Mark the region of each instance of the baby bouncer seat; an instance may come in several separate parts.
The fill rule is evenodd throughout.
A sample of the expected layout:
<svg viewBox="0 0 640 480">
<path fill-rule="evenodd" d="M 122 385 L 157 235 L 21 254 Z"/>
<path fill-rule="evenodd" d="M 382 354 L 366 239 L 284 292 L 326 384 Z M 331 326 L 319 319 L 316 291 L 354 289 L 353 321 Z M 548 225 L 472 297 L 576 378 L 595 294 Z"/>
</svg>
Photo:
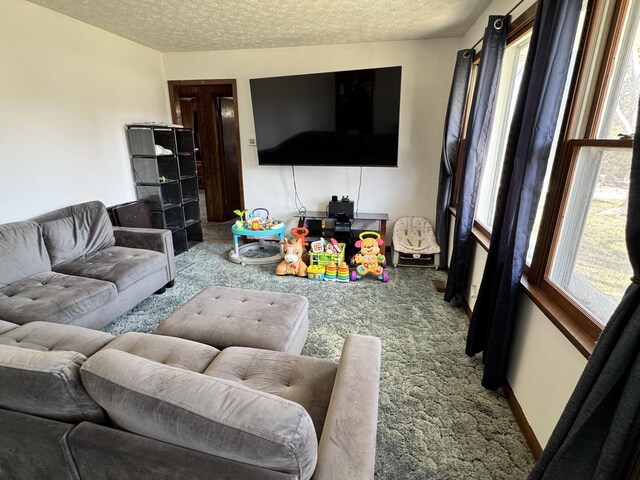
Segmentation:
<svg viewBox="0 0 640 480">
<path fill-rule="evenodd" d="M 439 264 L 440 247 L 437 243 L 432 226 L 426 218 L 418 216 L 413 216 L 409 217 L 402 217 L 396 221 L 393 231 L 392 244 L 391 248 L 392 252 L 393 266 L 420 266 L 437 268 Z"/>
</svg>

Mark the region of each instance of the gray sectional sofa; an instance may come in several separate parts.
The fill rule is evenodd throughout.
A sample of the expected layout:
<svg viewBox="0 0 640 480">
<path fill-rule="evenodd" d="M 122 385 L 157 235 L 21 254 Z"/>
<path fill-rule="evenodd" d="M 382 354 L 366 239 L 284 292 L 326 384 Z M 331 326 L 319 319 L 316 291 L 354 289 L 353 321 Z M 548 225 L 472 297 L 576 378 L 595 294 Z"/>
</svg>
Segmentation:
<svg viewBox="0 0 640 480">
<path fill-rule="evenodd" d="M 118 337 L 97 330 L 155 291 L 174 281 L 175 269 L 170 231 L 113 228 L 101 202 L 91 202 L 65 208 L 30 220 L 0 226 L 0 478 L 20 480 L 136 480 L 254 479 L 267 480 L 371 480 L 374 474 L 381 345 L 376 337 L 348 335 L 339 362 L 299 355 L 307 335 L 307 299 L 286 294 L 210 287 L 169 317 L 156 334 L 130 332 Z"/>
<path fill-rule="evenodd" d="M 205 479 L 316 480 L 347 480 L 372 479 L 374 472 L 380 354 L 380 340 L 374 337 L 348 335 L 339 363 L 284 352 L 242 347 L 216 348 L 181 338 L 132 332 L 115 338 L 103 332 L 69 325 L 35 322 L 22 325 L 0 322 L 0 478 L 66 480 L 146 479 L 151 480 Z"/>
<path fill-rule="evenodd" d="M 0 319 L 19 324 L 40 320 L 57 323 L 77 325 L 100 329 L 153 293 L 173 284 L 175 273 L 175 264 L 171 232 L 164 230 L 112 227 L 105 206 L 98 200 L 56 210 L 30 220 L 0 225 Z"/>
</svg>

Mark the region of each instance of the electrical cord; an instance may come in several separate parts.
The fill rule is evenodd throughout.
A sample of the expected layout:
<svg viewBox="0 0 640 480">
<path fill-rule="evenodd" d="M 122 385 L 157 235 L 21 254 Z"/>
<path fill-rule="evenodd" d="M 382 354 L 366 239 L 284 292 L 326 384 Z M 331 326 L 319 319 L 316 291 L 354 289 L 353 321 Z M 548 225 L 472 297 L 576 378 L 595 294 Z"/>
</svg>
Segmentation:
<svg viewBox="0 0 640 480">
<path fill-rule="evenodd" d="M 360 196 L 361 192 L 361 188 L 363 172 L 363 168 L 364 167 L 360 166 L 359 179 L 358 191 L 356 203 L 355 208 L 355 213 L 356 217 L 358 215 L 359 207 Z"/>
<path fill-rule="evenodd" d="M 300 216 L 304 216 L 306 214 L 307 210 L 300 198 L 298 194 L 296 179 L 295 172 L 295 166 L 291 165 L 293 181 L 294 189 L 294 200 L 295 206 Z"/>
</svg>

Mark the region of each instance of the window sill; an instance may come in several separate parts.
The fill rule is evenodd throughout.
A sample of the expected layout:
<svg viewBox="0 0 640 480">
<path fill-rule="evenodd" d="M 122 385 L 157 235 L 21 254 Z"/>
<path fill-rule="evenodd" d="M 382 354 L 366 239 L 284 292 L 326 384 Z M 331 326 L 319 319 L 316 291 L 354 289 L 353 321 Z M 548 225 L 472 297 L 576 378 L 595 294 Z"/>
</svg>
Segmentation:
<svg viewBox="0 0 640 480">
<path fill-rule="evenodd" d="M 520 283 L 525 292 L 536 305 L 560 331 L 579 351 L 585 358 L 589 358 L 594 349 L 596 342 L 571 316 L 538 287 L 530 284 L 525 273 L 522 278 Z"/>
<path fill-rule="evenodd" d="M 593 351 L 596 342 L 575 320 L 550 297 L 538 287 L 529 283 L 526 272 L 522 276 L 520 284 L 522 288 L 527 295 L 544 314 L 577 349 L 584 357 L 588 359 Z M 489 250 L 490 238 L 475 221 L 472 230 L 472 234 L 480 246 L 487 251 Z M 455 217 L 455 209 L 450 208 L 451 213 Z"/>
<path fill-rule="evenodd" d="M 490 240 L 491 240 L 490 233 L 486 230 L 476 221 L 474 221 L 474 225 L 472 228 L 472 234 L 478 242 L 481 247 L 486 251 L 489 252 Z"/>
</svg>

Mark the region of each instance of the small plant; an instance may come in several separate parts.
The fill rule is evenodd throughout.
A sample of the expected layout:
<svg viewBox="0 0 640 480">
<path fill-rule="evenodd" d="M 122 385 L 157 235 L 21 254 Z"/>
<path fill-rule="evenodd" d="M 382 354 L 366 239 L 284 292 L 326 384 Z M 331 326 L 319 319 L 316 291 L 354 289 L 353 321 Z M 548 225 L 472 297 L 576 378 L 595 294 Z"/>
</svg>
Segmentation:
<svg viewBox="0 0 640 480">
<path fill-rule="evenodd" d="M 238 228 L 243 228 L 245 224 L 244 218 L 249 211 L 248 209 L 243 210 L 237 209 L 233 211 L 239 218 L 235 223 Z"/>
<path fill-rule="evenodd" d="M 243 218 L 249 210 L 248 209 L 242 210 L 236 209 L 235 211 L 234 209 L 234 214 L 236 214 L 239 218 L 240 220 L 244 220 L 244 218 Z"/>
</svg>

